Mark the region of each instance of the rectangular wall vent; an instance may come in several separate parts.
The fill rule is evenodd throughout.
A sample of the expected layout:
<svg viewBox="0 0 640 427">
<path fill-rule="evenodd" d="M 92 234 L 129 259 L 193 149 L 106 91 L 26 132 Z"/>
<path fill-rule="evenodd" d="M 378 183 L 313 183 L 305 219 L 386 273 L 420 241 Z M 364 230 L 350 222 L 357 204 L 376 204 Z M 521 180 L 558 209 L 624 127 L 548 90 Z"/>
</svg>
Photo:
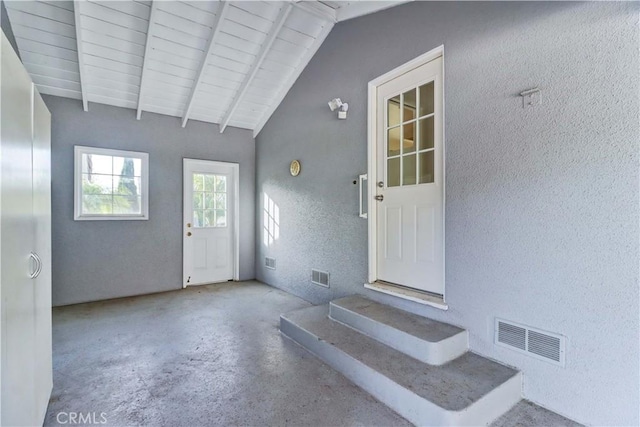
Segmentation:
<svg viewBox="0 0 640 427">
<path fill-rule="evenodd" d="M 564 367 L 565 363 L 565 344 L 566 338 L 559 334 L 544 331 L 523 325 L 497 318 L 496 317 L 494 340 L 495 344 L 513 349 L 539 359 Z"/>
<path fill-rule="evenodd" d="M 276 259 L 271 257 L 265 257 L 265 267 L 271 269 L 276 269 Z"/>
<path fill-rule="evenodd" d="M 329 274 L 326 272 L 321 271 L 313 269 L 312 270 L 312 283 L 318 285 L 329 288 Z"/>
</svg>

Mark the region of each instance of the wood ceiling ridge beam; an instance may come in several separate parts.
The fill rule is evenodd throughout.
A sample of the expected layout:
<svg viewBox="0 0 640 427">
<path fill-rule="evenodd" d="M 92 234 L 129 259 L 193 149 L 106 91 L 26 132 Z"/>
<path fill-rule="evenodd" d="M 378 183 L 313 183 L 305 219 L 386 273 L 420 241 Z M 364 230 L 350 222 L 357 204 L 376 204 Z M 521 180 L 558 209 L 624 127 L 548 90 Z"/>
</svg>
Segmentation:
<svg viewBox="0 0 640 427">
<path fill-rule="evenodd" d="M 185 127 L 189 118 L 193 105 L 197 91 L 202 81 L 209 58 L 215 45 L 215 42 L 221 30 L 221 24 L 224 20 L 229 10 L 229 1 L 221 1 L 216 14 L 212 28 L 213 28 L 211 36 L 208 41 L 199 69 L 198 76 L 194 83 L 186 105 L 182 122 L 182 127 Z"/>
<path fill-rule="evenodd" d="M 290 14 L 293 8 L 293 4 L 289 3 L 284 5 L 280 11 L 258 53 L 251 67 L 249 72 L 245 77 L 239 89 L 229 107 L 220 125 L 220 133 L 223 133 L 245 95 L 261 66 L 272 46 Z"/>
<path fill-rule="evenodd" d="M 332 22 L 327 22 L 314 42 L 307 50 L 292 73 L 281 86 L 275 99 L 273 104 L 265 112 L 255 128 L 254 129 L 253 134 L 254 138 L 258 135 L 266 123 L 282 101 L 290 89 L 318 50 L 328 35 L 335 24 Z"/>
<path fill-rule="evenodd" d="M 82 1 L 78 0 L 73 1 L 74 7 L 74 12 L 75 28 L 77 48 L 78 62 L 80 78 L 81 96 L 83 105 L 83 109 L 86 113 L 88 110 L 88 104 L 86 74 L 84 63 L 82 40 L 81 15 L 81 6 Z"/>
<path fill-rule="evenodd" d="M 143 101 L 145 93 L 148 87 L 148 70 L 149 58 L 151 50 L 151 43 L 153 36 L 153 31 L 155 27 L 155 20 L 156 8 L 157 4 L 155 0 L 151 4 L 149 19 L 144 52 L 140 84 L 140 88 L 138 96 L 138 102 L 136 116 L 137 120 L 141 119 Z"/>
</svg>

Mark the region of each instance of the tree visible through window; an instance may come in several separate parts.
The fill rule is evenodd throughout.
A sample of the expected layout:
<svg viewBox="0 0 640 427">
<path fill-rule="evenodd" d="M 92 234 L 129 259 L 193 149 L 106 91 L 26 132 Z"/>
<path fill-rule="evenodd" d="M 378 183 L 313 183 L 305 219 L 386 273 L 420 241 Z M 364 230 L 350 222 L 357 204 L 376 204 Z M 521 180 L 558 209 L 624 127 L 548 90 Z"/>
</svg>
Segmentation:
<svg viewBox="0 0 640 427">
<path fill-rule="evenodd" d="M 227 223 L 226 219 L 227 213 L 227 177 L 223 175 L 219 175 L 199 173 L 194 173 L 192 177 L 193 181 L 193 224 L 194 228 L 226 227 Z"/>
<path fill-rule="evenodd" d="M 140 153 L 82 147 L 76 147 L 76 219 L 98 219 L 111 216 L 115 219 L 146 219 L 147 215 L 146 202 L 147 163 L 148 154 Z"/>
</svg>

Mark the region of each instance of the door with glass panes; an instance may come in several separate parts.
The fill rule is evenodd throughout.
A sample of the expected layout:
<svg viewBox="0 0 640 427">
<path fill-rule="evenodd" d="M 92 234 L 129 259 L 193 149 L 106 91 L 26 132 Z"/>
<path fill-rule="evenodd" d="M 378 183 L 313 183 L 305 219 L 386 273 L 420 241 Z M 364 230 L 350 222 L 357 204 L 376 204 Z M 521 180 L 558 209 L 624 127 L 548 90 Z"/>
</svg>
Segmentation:
<svg viewBox="0 0 640 427">
<path fill-rule="evenodd" d="M 377 232 L 377 276 L 378 280 L 440 295 L 444 293 L 444 194 L 442 102 L 442 57 L 414 69 L 382 85 L 377 87 L 377 174 L 378 182 L 376 202 Z"/>
<path fill-rule="evenodd" d="M 235 258 L 234 241 L 235 178 L 234 169 L 239 165 L 227 163 L 200 160 L 184 159 L 184 216 L 183 239 L 183 286 L 205 284 L 233 280 Z"/>
</svg>

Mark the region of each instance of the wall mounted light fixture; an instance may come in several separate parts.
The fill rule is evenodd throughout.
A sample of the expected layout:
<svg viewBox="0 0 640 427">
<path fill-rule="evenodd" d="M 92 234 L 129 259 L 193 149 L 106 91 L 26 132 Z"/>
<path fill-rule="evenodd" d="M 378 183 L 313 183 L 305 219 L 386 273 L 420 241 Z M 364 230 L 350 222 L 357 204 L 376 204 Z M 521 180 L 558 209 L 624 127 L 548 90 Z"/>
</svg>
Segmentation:
<svg viewBox="0 0 640 427">
<path fill-rule="evenodd" d="M 340 98 L 335 98 L 328 102 L 329 108 L 330 106 L 331 111 L 336 111 L 334 110 L 338 109 L 338 118 L 341 119 L 346 119 L 347 115 L 348 107 L 349 109 L 348 103 L 344 102 L 342 102 Z"/>
</svg>

